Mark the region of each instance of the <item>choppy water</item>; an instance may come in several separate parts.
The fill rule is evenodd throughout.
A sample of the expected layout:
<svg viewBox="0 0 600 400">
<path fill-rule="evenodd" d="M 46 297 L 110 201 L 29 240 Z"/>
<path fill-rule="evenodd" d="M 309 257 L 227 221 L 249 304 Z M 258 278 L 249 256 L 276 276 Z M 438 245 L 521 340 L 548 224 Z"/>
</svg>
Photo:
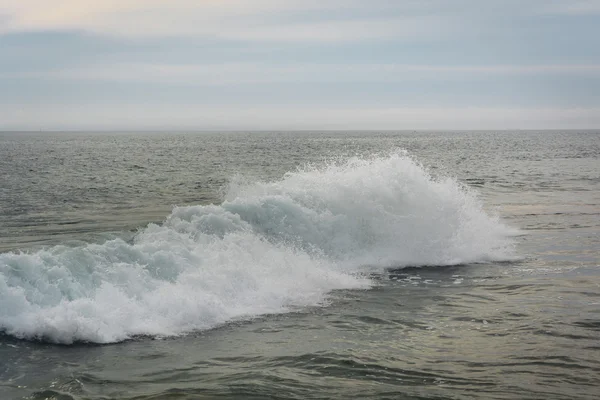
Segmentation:
<svg viewBox="0 0 600 400">
<path fill-rule="evenodd" d="M 253 398 L 403 398 L 594 399 L 600 391 L 600 132 L 476 132 L 460 133 L 295 132 L 289 133 L 190 133 L 186 134 L 0 133 L 0 359 L 0 398 L 64 399 Z"/>
</svg>

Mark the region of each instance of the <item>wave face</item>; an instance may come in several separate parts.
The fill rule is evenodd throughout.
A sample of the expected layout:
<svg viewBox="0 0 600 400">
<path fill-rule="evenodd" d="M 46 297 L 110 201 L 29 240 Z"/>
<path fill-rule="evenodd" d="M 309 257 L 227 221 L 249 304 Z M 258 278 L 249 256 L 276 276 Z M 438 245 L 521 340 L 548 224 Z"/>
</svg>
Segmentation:
<svg viewBox="0 0 600 400">
<path fill-rule="evenodd" d="M 475 194 L 451 178 L 433 179 L 425 169 L 401 151 L 385 157 L 355 158 L 321 167 L 308 167 L 286 175 L 278 182 L 245 183 L 239 178 L 232 180 L 222 205 L 176 207 L 162 225 L 150 224 L 138 233 L 132 244 L 119 239 L 77 247 L 56 246 L 32 253 L 0 253 L 0 331 L 20 338 L 37 339 L 66 344 L 76 341 L 103 343 L 117 342 L 139 335 L 169 336 L 215 327 L 229 321 L 323 304 L 332 290 L 366 288 L 372 283 L 360 272 L 412 265 L 445 265 L 508 259 L 512 257 L 511 230 L 485 212 Z"/>
</svg>

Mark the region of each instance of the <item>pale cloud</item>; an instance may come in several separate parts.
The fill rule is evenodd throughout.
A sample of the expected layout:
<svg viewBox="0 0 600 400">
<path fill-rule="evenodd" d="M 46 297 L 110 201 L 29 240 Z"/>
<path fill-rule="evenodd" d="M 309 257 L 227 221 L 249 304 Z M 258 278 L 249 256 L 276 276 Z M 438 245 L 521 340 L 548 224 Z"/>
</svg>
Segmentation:
<svg viewBox="0 0 600 400">
<path fill-rule="evenodd" d="M 120 63 L 114 64 L 81 66 L 38 72 L 15 72 L 0 74 L 0 78 L 9 79 L 15 78 L 46 79 L 66 81 L 96 81 L 162 83 L 185 83 L 197 85 L 233 85 L 240 84 L 322 82 L 396 82 L 408 79 L 420 78 L 429 80 L 492 75 L 545 75 L 600 76 L 600 64 L 516 65 L 427 65 L 393 64 L 307 64 L 303 63 L 280 65 L 261 63 L 178 64 Z"/>
<path fill-rule="evenodd" d="M 165 36 L 198 36 L 229 40 L 271 42 L 337 42 L 389 38 L 444 38 L 449 34 L 492 26 L 499 17 L 506 16 L 543 14 L 584 15 L 600 13 L 600 0 L 485 0 L 455 0 L 451 2 L 444 0 L 371 0 L 367 2 L 363 0 L 0 0 L 0 33 L 55 30 L 72 30 L 104 35 L 134 38 L 149 38 Z M 300 14 L 302 22 L 295 19 Z"/>
<path fill-rule="evenodd" d="M 302 129 L 374 130 L 451 129 L 592 129 L 600 125 L 600 108 L 509 108 L 461 107 L 437 108 L 433 107 L 409 108 L 336 107 L 306 106 L 285 107 L 281 106 L 207 107 L 199 105 L 145 105 L 115 104 L 99 107 L 91 105 L 8 105 L 0 110 L 1 129 L 10 129 L 12 125 L 26 129 L 95 129 L 100 130 L 123 129 L 174 129 L 279 130 Z M 23 121 L 35 121 L 35 125 L 23 125 Z"/>
<path fill-rule="evenodd" d="M 156 22 L 152 16 L 139 16 L 134 23 L 127 21 L 121 16 L 103 22 L 102 26 L 92 28 L 93 31 L 107 35 L 137 38 L 165 36 L 200 36 L 208 38 L 237 41 L 277 43 L 286 42 L 303 42 L 334 43 L 391 38 L 396 40 L 407 39 L 417 39 L 422 40 L 434 37 L 438 37 L 440 30 L 451 31 L 455 29 L 451 21 L 440 17 L 382 18 L 378 19 L 293 23 L 277 23 L 252 20 L 230 19 L 226 18 L 218 22 L 214 19 L 207 20 L 203 17 L 193 18 L 194 17 L 180 18 L 176 16 L 163 18 Z"/>
<path fill-rule="evenodd" d="M 45 30 L 76 30 L 105 35 L 138 38 L 169 36 L 198 36 L 241 41 L 282 42 L 337 42 L 384 38 L 427 37 L 441 29 L 451 29 L 452 22 L 438 16 L 427 15 L 386 18 L 346 18 L 341 20 L 330 17 L 320 20 L 281 23 L 276 17 L 299 11 L 319 11 L 318 15 L 325 11 L 337 12 L 344 11 L 369 10 L 363 2 L 352 0 L 331 0 L 327 1 L 299 0 L 278 1 L 272 0 L 112 0 L 26 0 L 12 1 L 0 0 L 0 15 L 8 16 L 0 27 L 0 32 L 11 32 Z M 384 1 L 381 10 L 385 11 Z"/>
<path fill-rule="evenodd" d="M 600 14 L 600 0 L 560 0 L 558 1 L 551 1 L 542 9 L 546 13 L 574 15 L 581 15 Z"/>
<path fill-rule="evenodd" d="M 0 65 L 0 130 L 16 127 L 35 129 L 150 129 L 173 128 L 206 129 L 433 129 L 593 128 L 600 125 L 597 90 L 600 72 L 595 26 L 600 0 L 313 0 L 0 0 L 0 43 L 6 43 Z M 567 108 L 552 108 L 563 103 Z"/>
<path fill-rule="evenodd" d="M 280 9 L 287 9 L 299 3 L 291 2 L 286 6 L 281 7 L 285 2 L 262 0 L 113 0 L 21 0 L 17 1 L 3 0 L 0 4 L 0 12 L 10 16 L 12 30 L 54 29 L 99 29 L 111 19 L 123 15 L 131 17 L 142 16 L 151 16 L 161 22 L 173 15 L 178 15 L 185 20 L 186 15 L 195 14 L 206 19 L 220 16 L 253 14 Z M 129 21 L 135 24 L 134 18 Z"/>
<path fill-rule="evenodd" d="M 277 25 L 258 27 L 242 31 L 229 30 L 222 33 L 220 37 L 236 40 L 246 40 L 268 42 L 339 42 L 389 38 L 400 39 L 423 39 L 438 35 L 440 27 L 448 31 L 452 29 L 450 21 L 440 17 L 413 17 L 409 18 L 400 18 L 365 20 L 333 21 L 312 23 Z"/>
</svg>

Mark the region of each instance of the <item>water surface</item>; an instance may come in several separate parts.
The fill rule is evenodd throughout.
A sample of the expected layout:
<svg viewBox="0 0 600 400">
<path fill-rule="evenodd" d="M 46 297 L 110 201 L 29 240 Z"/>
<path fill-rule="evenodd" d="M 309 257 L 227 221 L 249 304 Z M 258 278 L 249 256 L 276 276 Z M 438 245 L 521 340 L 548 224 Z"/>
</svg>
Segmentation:
<svg viewBox="0 0 600 400">
<path fill-rule="evenodd" d="M 0 393 L 3 398 L 105 399 L 110 398 L 403 398 L 594 399 L 600 389 L 600 239 L 600 134 L 596 132 L 462 132 L 118 133 L 0 133 L 0 328 Z"/>
</svg>

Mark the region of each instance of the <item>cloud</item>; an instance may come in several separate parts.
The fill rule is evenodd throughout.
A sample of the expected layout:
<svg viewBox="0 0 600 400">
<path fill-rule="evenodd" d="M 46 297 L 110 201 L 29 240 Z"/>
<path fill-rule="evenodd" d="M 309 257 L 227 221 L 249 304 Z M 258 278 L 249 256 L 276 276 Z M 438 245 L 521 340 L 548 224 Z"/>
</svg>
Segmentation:
<svg viewBox="0 0 600 400">
<path fill-rule="evenodd" d="M 190 104 L 181 106 L 167 105 L 150 105 L 115 104 L 100 107 L 89 105 L 45 105 L 9 106 L 0 109 L 1 129 L 95 129 L 99 130 L 124 129 L 188 129 L 271 130 L 316 129 L 358 130 L 451 129 L 592 129 L 600 126 L 600 108 L 507 108 L 461 107 L 438 108 L 432 107 L 410 108 L 336 107 L 302 106 L 287 107 L 279 106 L 208 107 Z"/>
<path fill-rule="evenodd" d="M 587 15 L 600 14 L 600 0 L 561 0 L 559 1 L 551 1 L 543 9 L 545 13 L 555 14 L 576 15 Z"/>
<path fill-rule="evenodd" d="M 383 0 L 373 0 L 379 8 L 365 7 L 363 2 L 353 0 L 305 1 L 293 0 L 284 1 L 266 0 L 118 0 L 52 0 L 21 0 L 0 6 L 0 15 L 5 15 L 5 22 L 0 27 L 0 33 L 49 30 L 77 30 L 103 35 L 142 38 L 172 36 L 192 36 L 239 41 L 282 42 L 337 42 L 389 38 L 426 38 L 442 29 L 451 29 L 452 22 L 439 16 L 427 15 L 397 15 L 389 17 L 384 12 L 390 8 Z M 380 15 L 371 15 L 373 10 L 377 10 Z M 299 22 L 298 15 L 303 15 Z"/>
<path fill-rule="evenodd" d="M 422 65 L 400 64 L 330 64 L 308 63 L 287 64 L 247 63 L 189 64 L 116 63 L 103 65 L 71 66 L 59 69 L 31 72 L 18 71 L 4 74 L 0 73 L 0 77 L 5 79 L 18 78 L 79 81 L 133 82 L 156 83 L 177 83 L 214 86 L 242 84 L 320 82 L 398 82 L 414 78 L 433 80 L 460 78 L 471 78 L 475 76 L 506 75 L 510 76 L 523 75 L 553 75 L 600 76 L 600 64 L 500 65 Z"/>
<path fill-rule="evenodd" d="M 250 129 L 326 128 L 337 129 L 424 129 L 581 127 L 598 126 L 597 84 L 600 73 L 594 18 L 579 18 L 598 12 L 600 0 L 454 0 L 225 0 L 0 0 L 0 37 L 4 57 L 0 70 L 2 87 L 0 124 L 25 127 L 33 121 L 41 127 L 138 128 L 171 127 Z M 560 105 L 589 108 L 545 108 Z M 467 103 L 480 108 L 460 108 Z M 535 108 L 518 109 L 518 104 Z M 212 104 L 209 109 L 196 103 Z M 446 105 L 451 108 L 431 108 Z"/>
<path fill-rule="evenodd" d="M 400 39 L 404 38 L 423 39 L 434 37 L 441 38 L 456 32 L 488 29 L 507 17 L 513 22 L 515 17 L 540 14 L 583 15 L 600 13 L 600 0 L 455 0 L 451 2 L 444 0 L 417 1 L 361 0 L 101 0 L 0 0 L 0 33 L 32 31 L 65 30 L 80 31 L 103 35 L 134 38 L 146 38 L 172 36 L 196 36 L 237 41 L 298 42 L 322 41 L 332 43 L 387 38 Z"/>
<path fill-rule="evenodd" d="M 449 22 L 439 17 L 412 17 L 410 18 L 401 18 L 362 20 L 334 21 L 297 24 L 276 25 L 260 27 L 255 27 L 246 31 L 226 31 L 221 34 L 222 38 L 234 40 L 243 40 L 267 42 L 328 42 L 332 43 L 363 40 L 392 38 L 396 40 L 401 39 L 423 39 L 431 37 L 437 33 L 437 29 L 432 29 L 433 25 L 439 27 L 445 25 L 445 29 L 451 30 Z"/>
</svg>

